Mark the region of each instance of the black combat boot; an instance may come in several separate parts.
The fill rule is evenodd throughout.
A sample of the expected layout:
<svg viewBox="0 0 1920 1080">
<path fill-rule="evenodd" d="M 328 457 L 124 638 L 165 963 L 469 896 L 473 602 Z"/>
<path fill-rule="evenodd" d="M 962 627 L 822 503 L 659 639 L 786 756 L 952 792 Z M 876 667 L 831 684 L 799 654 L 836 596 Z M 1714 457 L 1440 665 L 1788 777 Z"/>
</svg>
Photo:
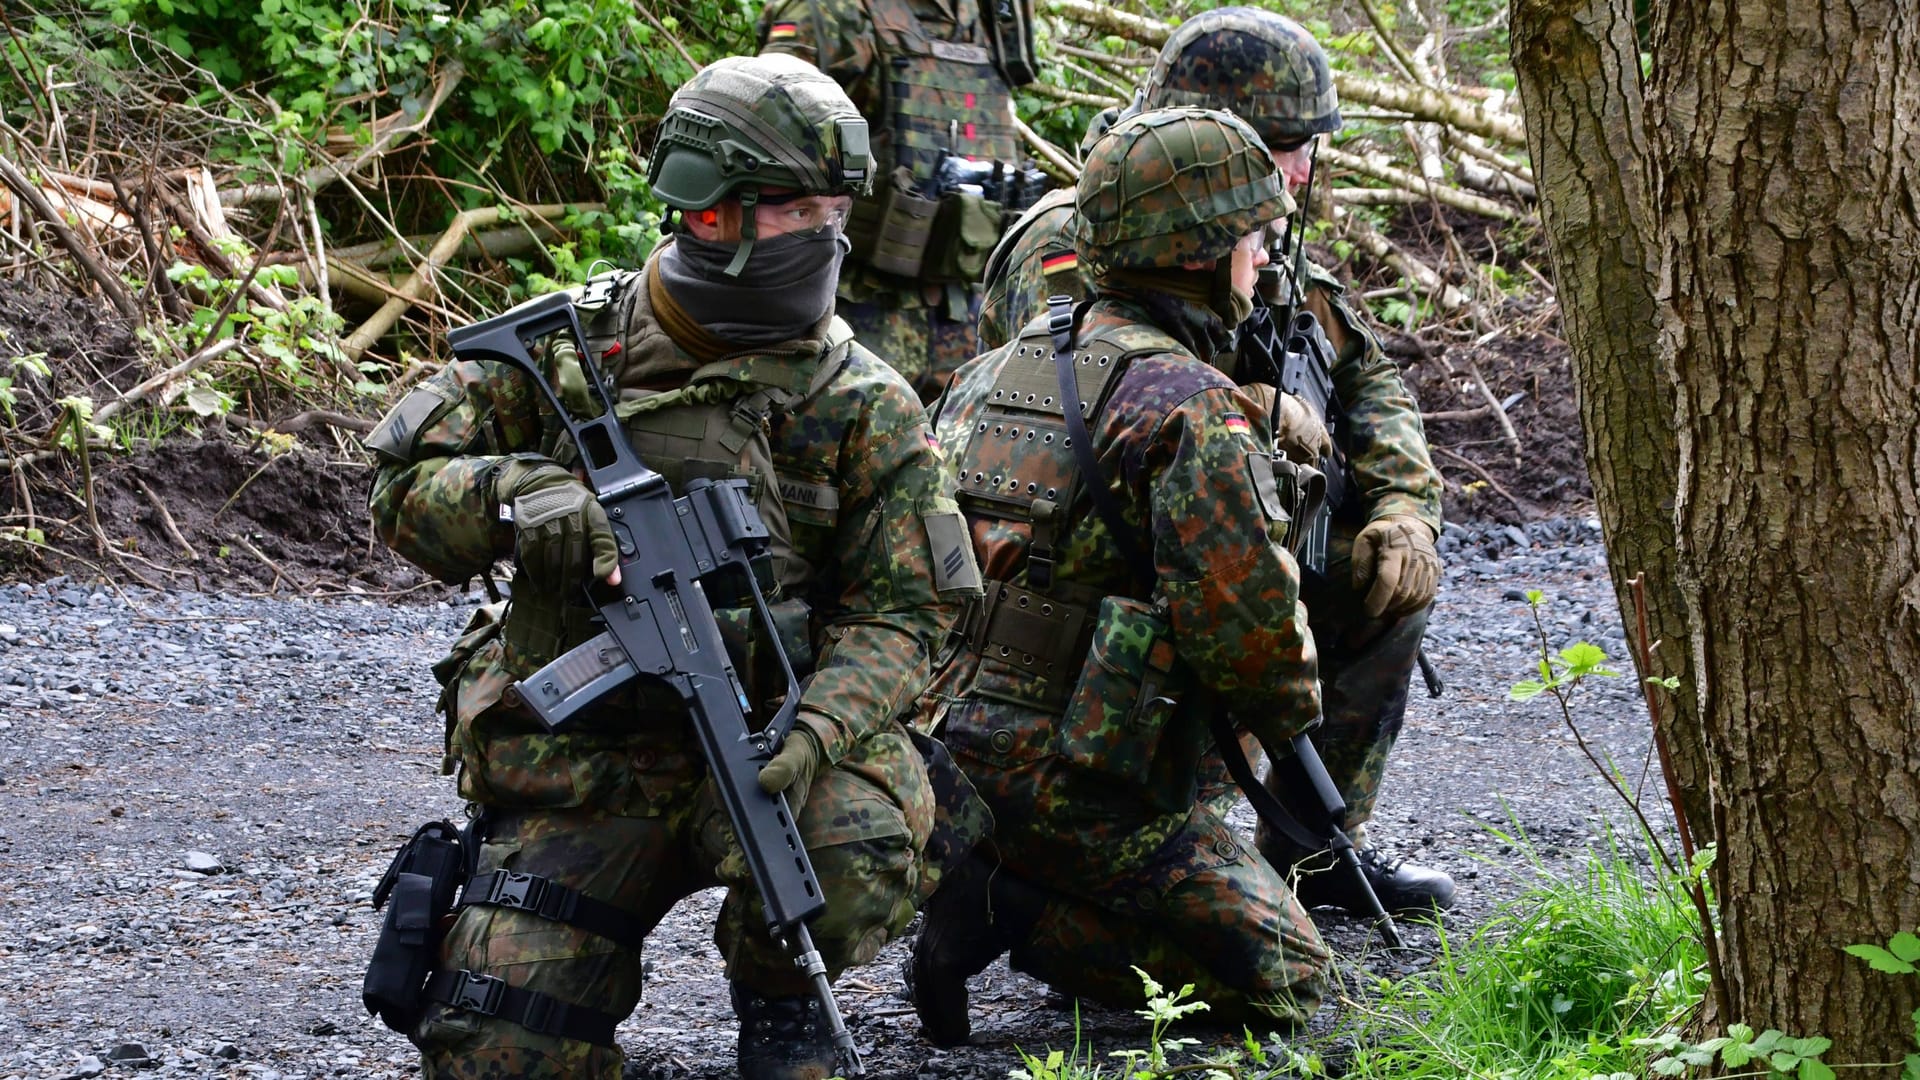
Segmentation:
<svg viewBox="0 0 1920 1080">
<path fill-rule="evenodd" d="M 737 1054 L 738 1074 L 743 1080 L 827 1080 L 839 1072 L 836 1050 L 822 1007 L 813 995 L 765 997 L 735 982 L 729 982 L 732 1001 L 739 1023 Z"/>
<path fill-rule="evenodd" d="M 1367 847 L 1357 851 L 1360 867 L 1383 907 L 1390 915 L 1429 915 L 1452 908 L 1455 884 L 1447 873 L 1383 856 L 1378 849 Z M 1294 892 L 1304 907 L 1333 906 L 1359 917 L 1371 917 L 1365 898 L 1348 868 L 1333 861 L 1327 853 L 1319 853 L 1297 864 L 1299 871 Z"/>
<path fill-rule="evenodd" d="M 971 1033 L 966 979 L 978 974 L 1027 935 L 1038 919 L 1047 899 L 1038 888 L 996 867 L 992 861 L 975 856 L 951 873 L 922 908 L 922 924 L 904 971 L 908 991 L 929 1042 L 945 1047 L 967 1044 Z"/>
</svg>

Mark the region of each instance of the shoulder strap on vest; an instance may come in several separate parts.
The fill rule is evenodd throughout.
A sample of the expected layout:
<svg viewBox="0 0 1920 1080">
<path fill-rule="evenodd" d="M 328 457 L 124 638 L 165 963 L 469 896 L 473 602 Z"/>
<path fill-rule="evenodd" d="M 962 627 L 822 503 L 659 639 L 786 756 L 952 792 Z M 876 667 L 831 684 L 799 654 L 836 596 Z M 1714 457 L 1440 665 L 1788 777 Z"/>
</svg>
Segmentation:
<svg viewBox="0 0 1920 1080">
<path fill-rule="evenodd" d="M 1073 363 L 1074 328 L 1086 305 L 1076 312 L 1068 296 L 1049 296 L 1048 328 L 1053 344 L 1053 357 L 1065 420 L 1082 477 L 1097 512 L 1120 548 L 1138 583 L 1143 589 L 1150 590 L 1158 579 L 1150 553 L 1125 520 L 1106 485 L 1087 429 Z M 1116 384 L 1123 374 L 1117 370 L 1108 385 Z M 1122 355 L 1122 365 L 1130 358 Z"/>
</svg>

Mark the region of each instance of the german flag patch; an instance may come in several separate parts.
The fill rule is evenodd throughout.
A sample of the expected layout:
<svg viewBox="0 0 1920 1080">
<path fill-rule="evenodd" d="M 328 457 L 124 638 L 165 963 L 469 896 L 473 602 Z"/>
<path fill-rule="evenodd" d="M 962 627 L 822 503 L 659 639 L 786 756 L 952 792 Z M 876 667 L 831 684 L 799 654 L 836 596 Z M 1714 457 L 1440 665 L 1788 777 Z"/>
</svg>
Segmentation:
<svg viewBox="0 0 1920 1080">
<path fill-rule="evenodd" d="M 773 23 L 768 36 L 768 41 L 776 41 L 794 38 L 798 36 L 798 27 L 796 23 L 789 22 Z"/>
<path fill-rule="evenodd" d="M 1225 414 L 1223 421 L 1225 427 L 1230 433 L 1251 436 L 1251 428 L 1249 423 L 1243 415 L 1236 413 Z"/>
<path fill-rule="evenodd" d="M 1042 268 L 1043 274 L 1048 275 L 1075 269 L 1078 263 L 1077 254 L 1070 251 L 1042 258 Z"/>
</svg>

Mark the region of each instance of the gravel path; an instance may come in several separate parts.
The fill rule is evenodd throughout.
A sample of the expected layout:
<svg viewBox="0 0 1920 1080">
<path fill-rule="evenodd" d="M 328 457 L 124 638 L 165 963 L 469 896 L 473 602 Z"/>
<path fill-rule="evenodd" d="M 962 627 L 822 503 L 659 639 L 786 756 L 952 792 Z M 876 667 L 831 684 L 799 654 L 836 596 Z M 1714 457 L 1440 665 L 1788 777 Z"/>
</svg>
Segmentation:
<svg viewBox="0 0 1920 1080">
<path fill-rule="evenodd" d="M 145 1065 L 146 1075 L 272 1078 L 401 1077 L 418 1072 L 410 1046 L 363 1013 L 357 989 L 377 920 L 365 902 L 396 845 L 422 820 L 458 814 L 452 780 L 438 775 L 439 730 L 429 666 L 464 622 L 466 603 L 300 602 L 130 590 L 124 595 L 59 580 L 0 586 L 0 965 L 0 1079 L 94 1076 Z M 1438 702 L 1417 691 L 1373 835 L 1391 851 L 1448 868 L 1461 883 L 1462 905 L 1448 924 L 1468 928 L 1529 873 L 1519 856 L 1485 826 L 1518 822 L 1551 865 L 1568 865 L 1616 808 L 1548 703 L 1511 704 L 1505 689 L 1533 668 L 1533 638 L 1522 589 L 1541 588 L 1554 646 L 1584 638 L 1626 656 L 1594 523 L 1559 519 L 1526 526 L 1450 526 L 1440 545 L 1450 563 L 1427 647 L 1450 687 Z M 1011 1046 L 1068 1048 L 1074 1041 L 1074 1014 L 1037 984 L 998 965 L 975 981 L 977 1046 L 941 1053 L 921 1040 L 897 978 L 905 947 L 899 942 L 841 981 L 841 1000 L 875 1077 L 1003 1077 L 1017 1062 Z M 710 932 L 717 892 L 686 901 L 649 941 L 647 999 L 619 1032 L 635 1078 L 732 1076 L 734 1025 Z M 1583 690 L 1582 729 L 1635 775 L 1646 751 L 1645 718 L 1629 678 Z M 1079 1033 L 1100 1051 L 1137 1043 L 1137 1019 L 1122 1010 L 1084 1011 Z M 1360 925 L 1322 911 L 1328 938 L 1352 963 L 1390 973 Z M 1431 947 L 1432 931 L 1415 929 L 1414 943 Z"/>
</svg>

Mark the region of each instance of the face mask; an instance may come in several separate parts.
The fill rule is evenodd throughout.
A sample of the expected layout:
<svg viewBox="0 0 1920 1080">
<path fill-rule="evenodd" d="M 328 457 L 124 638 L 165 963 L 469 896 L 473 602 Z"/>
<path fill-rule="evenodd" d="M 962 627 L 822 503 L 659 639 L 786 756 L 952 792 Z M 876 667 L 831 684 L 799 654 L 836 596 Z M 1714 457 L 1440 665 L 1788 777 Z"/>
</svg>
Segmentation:
<svg viewBox="0 0 1920 1080">
<path fill-rule="evenodd" d="M 657 265 L 672 299 L 692 318 L 720 339 L 744 345 L 770 345 L 798 338 L 822 320 L 833 308 L 840 263 L 851 245 L 840 231 L 829 228 L 758 239 L 737 275 L 728 276 L 725 271 L 738 252 L 735 243 L 702 240 L 685 232 L 677 233 L 671 246 L 663 252 Z"/>
<path fill-rule="evenodd" d="M 1241 291 L 1234 287 L 1232 280 L 1232 252 L 1216 261 L 1210 284 L 1207 306 L 1220 316 L 1228 330 L 1232 330 L 1252 314 L 1254 303 L 1253 295 Z"/>
</svg>

